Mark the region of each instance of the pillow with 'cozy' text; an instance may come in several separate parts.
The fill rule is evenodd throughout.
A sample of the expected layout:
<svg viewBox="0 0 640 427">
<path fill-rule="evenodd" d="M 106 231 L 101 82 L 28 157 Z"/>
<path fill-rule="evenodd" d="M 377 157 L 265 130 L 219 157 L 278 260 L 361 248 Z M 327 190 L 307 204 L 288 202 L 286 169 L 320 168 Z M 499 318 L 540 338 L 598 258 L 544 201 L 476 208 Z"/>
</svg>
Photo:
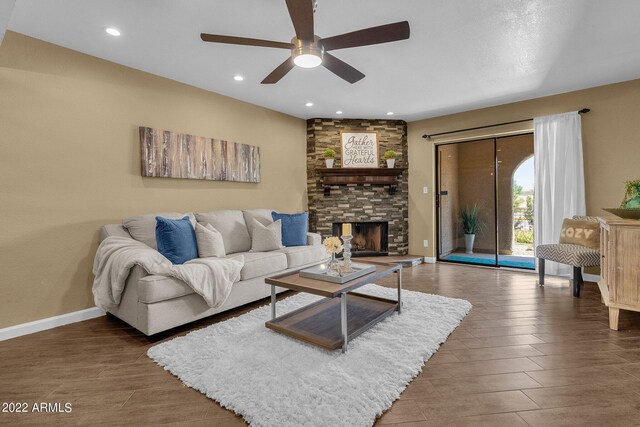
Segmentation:
<svg viewBox="0 0 640 427">
<path fill-rule="evenodd" d="M 574 219 L 564 219 L 563 221 L 560 239 L 560 243 L 575 244 L 598 250 L 600 249 L 600 239 L 599 222 L 593 221 Z"/>
</svg>

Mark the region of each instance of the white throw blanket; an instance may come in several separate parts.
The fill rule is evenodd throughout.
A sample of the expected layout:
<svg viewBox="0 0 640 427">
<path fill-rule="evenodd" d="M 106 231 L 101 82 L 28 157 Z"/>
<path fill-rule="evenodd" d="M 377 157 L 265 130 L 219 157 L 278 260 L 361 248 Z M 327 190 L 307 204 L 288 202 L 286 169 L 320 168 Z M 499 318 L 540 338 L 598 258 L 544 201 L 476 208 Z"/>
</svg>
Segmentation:
<svg viewBox="0 0 640 427">
<path fill-rule="evenodd" d="M 138 264 L 150 274 L 174 277 L 183 281 L 202 297 L 210 307 L 216 308 L 223 304 L 230 292 L 233 283 L 240 280 L 240 274 L 245 259 L 241 256 L 230 258 L 197 258 L 180 265 L 174 265 L 166 258 L 157 251 L 140 242 L 127 237 L 111 236 L 102 241 L 97 251 L 93 267 L 93 273 L 95 277 L 92 289 L 96 306 L 105 310 L 118 306 L 131 268 Z"/>
</svg>

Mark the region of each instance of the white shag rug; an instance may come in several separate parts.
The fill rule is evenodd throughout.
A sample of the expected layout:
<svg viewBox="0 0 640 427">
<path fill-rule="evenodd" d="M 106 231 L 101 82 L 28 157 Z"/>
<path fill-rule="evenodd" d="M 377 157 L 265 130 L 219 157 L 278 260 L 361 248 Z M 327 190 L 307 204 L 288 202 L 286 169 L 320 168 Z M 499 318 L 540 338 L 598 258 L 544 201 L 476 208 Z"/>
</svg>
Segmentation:
<svg viewBox="0 0 640 427">
<path fill-rule="evenodd" d="M 393 314 L 349 343 L 347 352 L 325 350 L 267 329 L 263 323 L 271 318 L 269 305 L 152 347 L 147 355 L 186 384 L 240 415 L 253 426 L 371 426 L 377 417 L 387 410 L 471 309 L 469 301 L 403 290 L 403 313 Z M 300 293 L 277 302 L 277 314 L 281 315 L 318 300 L 318 296 Z M 370 284 L 358 289 L 358 292 L 396 299 L 397 290 Z"/>
</svg>

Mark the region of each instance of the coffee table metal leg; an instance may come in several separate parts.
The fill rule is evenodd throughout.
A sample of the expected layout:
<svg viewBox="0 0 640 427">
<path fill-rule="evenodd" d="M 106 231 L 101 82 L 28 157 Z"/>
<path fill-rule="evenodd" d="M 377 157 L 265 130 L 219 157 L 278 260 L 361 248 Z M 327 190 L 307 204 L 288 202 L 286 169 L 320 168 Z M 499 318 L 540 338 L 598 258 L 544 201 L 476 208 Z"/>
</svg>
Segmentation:
<svg viewBox="0 0 640 427">
<path fill-rule="evenodd" d="M 274 285 L 271 285 L 271 310 L 272 319 L 273 321 L 276 317 L 276 289 Z"/>
<path fill-rule="evenodd" d="M 347 325 L 347 293 L 342 293 L 340 297 L 341 301 L 340 300 L 341 308 L 341 330 L 343 341 L 342 352 L 345 353 L 347 349 L 348 340 Z"/>
<path fill-rule="evenodd" d="M 402 285 L 402 269 L 397 270 L 397 285 L 398 297 L 397 295 L 398 306 L 397 310 L 399 314 L 400 313 L 402 312 L 402 301 L 401 297 Z"/>
</svg>

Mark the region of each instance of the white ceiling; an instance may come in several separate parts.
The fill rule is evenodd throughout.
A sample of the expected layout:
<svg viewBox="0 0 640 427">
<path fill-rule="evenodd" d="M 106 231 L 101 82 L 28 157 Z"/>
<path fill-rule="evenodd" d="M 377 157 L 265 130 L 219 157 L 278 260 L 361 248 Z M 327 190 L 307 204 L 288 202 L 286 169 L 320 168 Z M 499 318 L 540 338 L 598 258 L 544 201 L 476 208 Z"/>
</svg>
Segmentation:
<svg viewBox="0 0 640 427">
<path fill-rule="evenodd" d="M 13 9 L 16 0 L 0 0 L 0 44 L 1 44 Z"/>
<path fill-rule="evenodd" d="M 261 85 L 260 81 L 288 57 L 287 50 L 203 43 L 199 38 L 200 32 L 289 41 L 294 31 L 283 0 L 17 0 L 9 24 L 9 29 L 95 56 L 299 117 L 336 117 L 335 110 L 343 110 L 344 117 L 383 118 L 389 110 L 395 112 L 394 118 L 413 120 L 537 97 L 610 83 L 640 78 L 640 0 L 601 0 L 319 0 L 315 20 L 316 35 L 325 37 L 397 21 L 409 20 L 412 38 L 400 42 L 334 51 L 334 55 L 366 74 L 364 79 L 352 86 L 323 68 L 293 70 L 276 85 Z M 103 29 L 110 25 L 122 31 L 122 37 L 108 36 Z M 243 74 L 244 82 L 233 81 L 234 74 Z M 314 107 L 304 107 L 309 100 Z"/>
</svg>

